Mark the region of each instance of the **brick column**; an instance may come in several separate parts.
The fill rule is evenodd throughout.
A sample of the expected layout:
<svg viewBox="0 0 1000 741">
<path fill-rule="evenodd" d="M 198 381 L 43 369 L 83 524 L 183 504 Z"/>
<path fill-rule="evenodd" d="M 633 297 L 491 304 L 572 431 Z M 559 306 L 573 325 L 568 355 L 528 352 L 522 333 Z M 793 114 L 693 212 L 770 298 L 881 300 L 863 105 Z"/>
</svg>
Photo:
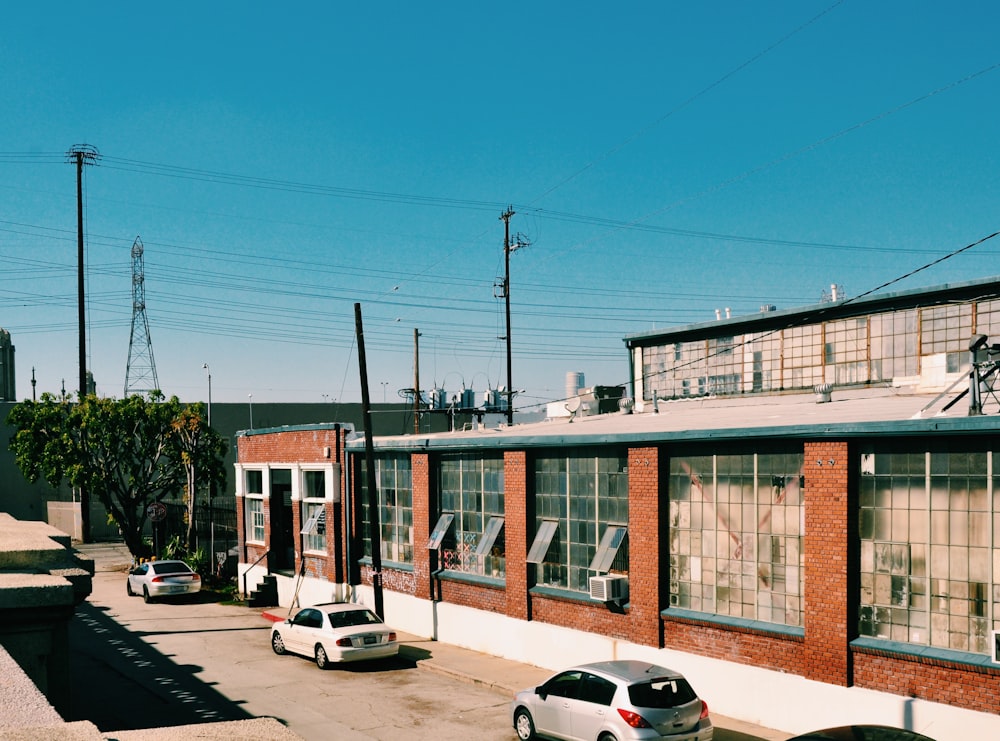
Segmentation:
<svg viewBox="0 0 1000 741">
<path fill-rule="evenodd" d="M 429 454 L 424 453 L 413 453 L 411 458 L 412 509 L 413 515 L 413 566 L 416 597 L 428 600 L 432 598 L 432 583 L 430 565 L 430 551 L 426 546 L 431 530 L 432 520 L 430 486 Z"/>
<path fill-rule="evenodd" d="M 506 593 L 506 616 L 523 620 L 530 620 L 530 609 L 527 555 L 528 549 L 528 531 L 534 532 L 534 523 L 528 523 L 527 491 L 527 454 L 523 451 L 506 451 L 504 455 L 505 521 Z"/>
<path fill-rule="evenodd" d="M 630 448 L 628 454 L 629 518 L 629 624 L 632 641 L 644 645 L 661 647 L 660 610 L 660 534 L 666 530 L 661 529 L 659 459 L 658 447 Z M 665 542 L 662 553 L 669 552 Z"/>
<path fill-rule="evenodd" d="M 849 557 L 850 539 L 849 535 L 848 472 L 849 467 L 848 446 L 846 442 L 807 442 L 804 447 L 805 495 L 805 522 L 804 545 L 805 576 L 804 615 L 805 626 L 804 659 L 804 674 L 807 678 L 842 686 L 852 685 L 849 642 L 851 633 L 848 613 L 852 602 L 849 587 L 851 581 Z"/>
</svg>

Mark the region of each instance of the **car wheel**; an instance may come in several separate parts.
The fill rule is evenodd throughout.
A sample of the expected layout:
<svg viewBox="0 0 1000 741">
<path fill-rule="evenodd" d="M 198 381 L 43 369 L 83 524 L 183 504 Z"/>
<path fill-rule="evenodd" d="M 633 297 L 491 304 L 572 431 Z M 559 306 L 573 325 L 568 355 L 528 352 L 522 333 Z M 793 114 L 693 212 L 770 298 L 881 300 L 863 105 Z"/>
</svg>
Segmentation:
<svg viewBox="0 0 1000 741">
<path fill-rule="evenodd" d="M 127 577 L 126 582 L 126 587 L 127 595 L 130 597 L 135 596 L 135 593 L 132 588 L 129 580 Z"/>
<path fill-rule="evenodd" d="M 284 655 L 287 650 L 280 634 L 276 630 L 272 634 L 271 643 L 274 653 L 278 655 Z"/>
<path fill-rule="evenodd" d="M 606 733 L 599 737 L 598 741 L 616 741 L 616 737 L 608 733 Z"/>
<path fill-rule="evenodd" d="M 330 662 L 327 654 L 322 644 L 317 644 L 315 648 L 315 661 L 317 666 L 321 669 L 328 669 L 330 666 Z"/>
<path fill-rule="evenodd" d="M 149 593 L 148 587 L 144 585 L 143 590 L 143 596 L 144 602 L 149 603 L 153 600 Z"/>
<path fill-rule="evenodd" d="M 514 727 L 519 740 L 522 741 L 530 741 L 535 738 L 535 731 L 532 718 L 529 712 L 523 708 L 519 708 L 516 712 L 514 718 Z"/>
</svg>

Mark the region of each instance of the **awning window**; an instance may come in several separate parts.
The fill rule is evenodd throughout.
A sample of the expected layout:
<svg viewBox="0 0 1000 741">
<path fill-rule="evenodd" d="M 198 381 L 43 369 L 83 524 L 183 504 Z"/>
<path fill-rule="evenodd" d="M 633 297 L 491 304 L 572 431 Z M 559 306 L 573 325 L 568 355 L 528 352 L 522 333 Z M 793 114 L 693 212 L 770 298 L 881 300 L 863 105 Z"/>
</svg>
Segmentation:
<svg viewBox="0 0 1000 741">
<path fill-rule="evenodd" d="M 544 520 L 539 527 L 526 559 L 527 563 L 532 563 L 539 564 L 543 562 L 558 529 L 558 521 L 554 520 Z"/>
<path fill-rule="evenodd" d="M 610 569 L 620 548 L 627 538 L 627 527 L 619 525 L 608 525 L 604 532 L 594 557 L 590 565 L 590 570 L 606 574 Z"/>
</svg>

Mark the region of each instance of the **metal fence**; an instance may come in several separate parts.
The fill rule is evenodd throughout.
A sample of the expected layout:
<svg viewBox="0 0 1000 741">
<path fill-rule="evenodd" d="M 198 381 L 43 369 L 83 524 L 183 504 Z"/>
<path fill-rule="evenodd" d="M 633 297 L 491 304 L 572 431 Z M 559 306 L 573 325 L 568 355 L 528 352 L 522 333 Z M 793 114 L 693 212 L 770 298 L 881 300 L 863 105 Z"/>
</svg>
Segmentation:
<svg viewBox="0 0 1000 741">
<path fill-rule="evenodd" d="M 204 504 L 197 504 L 194 512 L 193 549 L 203 549 L 213 561 L 213 571 L 223 575 L 235 575 L 235 555 L 230 553 L 237 547 L 237 517 L 234 509 Z M 166 517 L 154 534 L 154 549 L 161 550 L 167 541 L 174 536 L 186 537 L 187 528 L 187 509 L 185 505 L 177 503 L 165 503 L 167 511 Z"/>
</svg>

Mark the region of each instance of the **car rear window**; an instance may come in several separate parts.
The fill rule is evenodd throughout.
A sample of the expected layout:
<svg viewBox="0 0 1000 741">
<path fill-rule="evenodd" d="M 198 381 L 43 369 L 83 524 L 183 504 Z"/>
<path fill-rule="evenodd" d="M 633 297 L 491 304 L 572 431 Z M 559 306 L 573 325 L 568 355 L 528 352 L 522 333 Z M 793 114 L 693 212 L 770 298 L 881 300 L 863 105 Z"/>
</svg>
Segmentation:
<svg viewBox="0 0 1000 741">
<path fill-rule="evenodd" d="M 628 689 L 631 703 L 637 707 L 644 708 L 667 709 L 687 704 L 696 698 L 694 691 L 684 678 L 661 678 L 630 685 Z"/>
<path fill-rule="evenodd" d="M 340 612 L 333 612 L 329 613 L 329 618 L 331 623 L 334 628 L 339 628 L 375 624 L 380 624 L 382 621 L 373 612 L 366 610 L 351 610 Z"/>
<path fill-rule="evenodd" d="M 166 563 L 153 563 L 152 567 L 155 573 L 161 575 L 167 574 L 190 573 L 191 569 L 186 564 L 180 563 L 174 563 L 170 564 Z"/>
</svg>

